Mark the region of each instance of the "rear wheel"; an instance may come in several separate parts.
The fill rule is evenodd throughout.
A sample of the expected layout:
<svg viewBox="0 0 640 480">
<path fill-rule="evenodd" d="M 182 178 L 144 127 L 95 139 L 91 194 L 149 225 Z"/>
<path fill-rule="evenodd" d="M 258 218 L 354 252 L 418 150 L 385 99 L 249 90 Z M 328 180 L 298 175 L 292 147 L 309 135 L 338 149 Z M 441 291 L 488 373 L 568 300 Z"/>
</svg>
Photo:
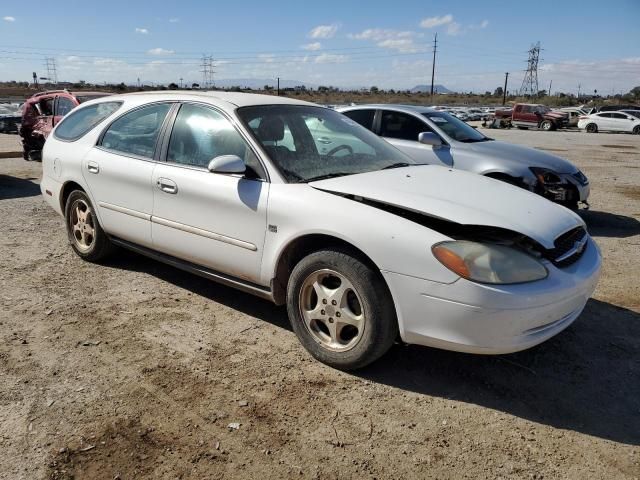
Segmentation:
<svg viewBox="0 0 640 480">
<path fill-rule="evenodd" d="M 288 283 L 287 300 L 289 318 L 294 331 L 307 351 L 318 360 L 338 369 L 351 370 L 363 367 L 379 358 L 391 347 L 398 334 L 397 323 L 393 301 L 386 285 L 379 272 L 347 250 L 334 249 L 315 252 L 302 259 L 294 268 Z"/>
<path fill-rule="evenodd" d="M 80 190 L 74 190 L 68 197 L 65 208 L 65 215 L 68 237 L 72 247 L 77 255 L 83 259 L 92 262 L 100 261 L 111 253 L 114 247 L 100 225 L 94 209 L 86 193 Z"/>
<path fill-rule="evenodd" d="M 595 123 L 591 123 L 587 125 L 585 129 L 587 133 L 596 133 L 598 132 L 598 128 L 596 124 Z"/>
</svg>

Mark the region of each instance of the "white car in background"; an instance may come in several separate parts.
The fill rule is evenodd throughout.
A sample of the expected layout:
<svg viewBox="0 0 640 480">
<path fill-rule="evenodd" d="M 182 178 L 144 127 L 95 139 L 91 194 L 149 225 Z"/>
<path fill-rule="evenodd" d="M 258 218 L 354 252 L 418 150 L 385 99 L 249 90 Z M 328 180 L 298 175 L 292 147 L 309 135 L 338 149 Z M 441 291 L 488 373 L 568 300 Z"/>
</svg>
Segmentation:
<svg viewBox="0 0 640 480">
<path fill-rule="evenodd" d="M 620 111 L 606 111 L 583 116 L 579 117 L 578 128 L 589 133 L 596 133 L 600 131 L 619 132 L 623 132 L 636 134 L 640 134 L 640 118 Z"/>
<path fill-rule="evenodd" d="M 80 258 L 94 263 L 105 258 L 116 244 L 194 273 L 287 306 L 292 328 L 305 348 L 319 360 L 340 369 L 358 369 L 383 355 L 398 338 L 406 342 L 466 352 L 495 354 L 518 351 L 539 344 L 565 329 L 579 316 L 597 283 L 602 256 L 579 216 L 532 193 L 479 175 L 439 166 L 420 165 L 366 129 L 340 113 L 308 103 L 272 96 L 217 92 L 155 92 L 114 96 L 88 102 L 70 112 L 55 128 L 44 146 L 41 191 L 48 204 L 64 217 L 70 245 Z"/>
</svg>

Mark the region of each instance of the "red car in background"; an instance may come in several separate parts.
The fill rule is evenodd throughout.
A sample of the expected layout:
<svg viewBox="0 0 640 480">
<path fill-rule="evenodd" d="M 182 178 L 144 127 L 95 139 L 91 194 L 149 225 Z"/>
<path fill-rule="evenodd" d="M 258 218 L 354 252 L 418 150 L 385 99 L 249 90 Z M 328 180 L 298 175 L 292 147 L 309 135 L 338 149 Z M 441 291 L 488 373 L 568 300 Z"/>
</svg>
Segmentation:
<svg viewBox="0 0 640 480">
<path fill-rule="evenodd" d="M 57 123 L 76 106 L 86 101 L 109 95 L 111 93 L 99 92 L 70 92 L 66 90 L 53 90 L 35 94 L 25 101 L 22 111 L 22 121 L 19 132 L 22 140 L 23 150 L 23 159 L 40 161 L 43 146 L 47 137 Z"/>
</svg>

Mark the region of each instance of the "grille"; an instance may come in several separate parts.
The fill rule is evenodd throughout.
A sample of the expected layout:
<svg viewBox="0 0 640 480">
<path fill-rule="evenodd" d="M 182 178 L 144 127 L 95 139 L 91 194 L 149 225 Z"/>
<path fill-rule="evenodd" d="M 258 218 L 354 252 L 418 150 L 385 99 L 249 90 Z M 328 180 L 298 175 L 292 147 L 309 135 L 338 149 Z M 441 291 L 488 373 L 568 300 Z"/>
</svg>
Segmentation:
<svg viewBox="0 0 640 480">
<path fill-rule="evenodd" d="M 586 240 L 587 231 L 582 227 L 578 227 L 565 233 L 557 238 L 554 243 L 554 249 L 547 249 L 544 256 L 553 262 L 557 266 L 561 268 L 566 267 L 576 262 L 583 254 L 586 249 Z M 583 248 L 578 248 L 581 244 Z"/>
</svg>

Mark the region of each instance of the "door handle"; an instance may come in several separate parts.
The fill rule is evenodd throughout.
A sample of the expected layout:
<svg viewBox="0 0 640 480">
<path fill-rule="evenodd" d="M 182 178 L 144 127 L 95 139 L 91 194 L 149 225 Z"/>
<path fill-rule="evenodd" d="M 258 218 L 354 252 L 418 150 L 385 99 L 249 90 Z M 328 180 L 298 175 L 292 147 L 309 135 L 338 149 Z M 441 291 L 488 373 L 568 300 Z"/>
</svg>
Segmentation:
<svg viewBox="0 0 640 480">
<path fill-rule="evenodd" d="M 169 179 L 160 177 L 161 178 L 158 178 L 156 183 L 158 187 L 159 188 L 163 191 L 170 194 L 177 194 L 178 191 L 177 184 L 173 181 Z"/>
<path fill-rule="evenodd" d="M 324 144 L 328 144 L 332 143 L 332 140 L 330 138 L 326 137 L 318 137 L 317 140 L 320 143 Z"/>
<path fill-rule="evenodd" d="M 100 169 L 99 170 L 99 165 L 95 162 L 92 161 L 87 163 L 87 168 L 89 172 L 94 174 L 98 174 Z"/>
</svg>

